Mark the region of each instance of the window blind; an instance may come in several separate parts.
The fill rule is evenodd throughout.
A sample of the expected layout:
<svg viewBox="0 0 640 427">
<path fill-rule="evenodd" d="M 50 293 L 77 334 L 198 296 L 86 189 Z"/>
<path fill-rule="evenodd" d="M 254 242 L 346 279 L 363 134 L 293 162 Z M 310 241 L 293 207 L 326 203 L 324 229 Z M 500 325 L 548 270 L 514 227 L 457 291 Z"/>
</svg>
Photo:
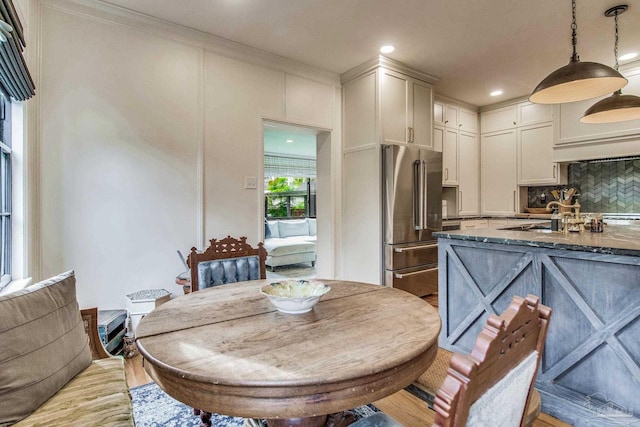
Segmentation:
<svg viewBox="0 0 640 427">
<path fill-rule="evenodd" d="M 264 154 L 264 175 L 268 177 L 282 177 L 305 178 L 316 178 L 316 159 L 288 157 Z"/>
<path fill-rule="evenodd" d="M 8 98 L 10 97 L 19 101 L 23 101 L 32 97 L 35 93 L 35 85 L 26 65 L 22 52 L 26 45 L 25 42 L 23 28 L 19 20 L 15 9 L 12 0 L 0 0 L 0 91 Z"/>
</svg>

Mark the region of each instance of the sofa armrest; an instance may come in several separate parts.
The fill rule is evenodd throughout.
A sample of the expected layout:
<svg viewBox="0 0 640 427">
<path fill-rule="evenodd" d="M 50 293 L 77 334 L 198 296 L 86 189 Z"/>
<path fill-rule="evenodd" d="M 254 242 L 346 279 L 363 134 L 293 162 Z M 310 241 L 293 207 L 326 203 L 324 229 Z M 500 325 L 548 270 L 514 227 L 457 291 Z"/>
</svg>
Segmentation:
<svg viewBox="0 0 640 427">
<path fill-rule="evenodd" d="M 94 360 L 107 358 L 111 356 L 104 347 L 98 333 L 98 310 L 95 306 L 94 308 L 84 309 L 81 310 L 82 318 L 84 322 L 85 330 L 88 336 L 90 349 Z"/>
</svg>

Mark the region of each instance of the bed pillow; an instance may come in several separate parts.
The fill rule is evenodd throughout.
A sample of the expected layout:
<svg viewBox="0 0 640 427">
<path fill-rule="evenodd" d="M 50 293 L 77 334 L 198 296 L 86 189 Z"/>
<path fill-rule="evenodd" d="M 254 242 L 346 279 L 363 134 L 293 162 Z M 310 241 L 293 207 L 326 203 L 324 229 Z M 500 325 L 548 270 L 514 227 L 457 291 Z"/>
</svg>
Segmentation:
<svg viewBox="0 0 640 427">
<path fill-rule="evenodd" d="M 12 424 L 28 416 L 78 374 L 91 365 L 92 357 L 76 297 L 75 276 L 72 270 L 16 292 L 0 296 L 0 396 L 0 425 Z"/>
</svg>

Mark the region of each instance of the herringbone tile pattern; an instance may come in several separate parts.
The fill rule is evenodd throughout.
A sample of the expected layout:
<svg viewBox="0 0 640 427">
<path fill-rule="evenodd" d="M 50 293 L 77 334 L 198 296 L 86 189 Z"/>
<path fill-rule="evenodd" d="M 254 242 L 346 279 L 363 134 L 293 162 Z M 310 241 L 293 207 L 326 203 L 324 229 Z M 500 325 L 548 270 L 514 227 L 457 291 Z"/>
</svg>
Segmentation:
<svg viewBox="0 0 640 427">
<path fill-rule="evenodd" d="M 580 195 L 578 198 L 584 212 L 619 213 L 640 213 L 640 159 L 594 162 L 571 163 L 568 168 L 568 186 L 560 186 L 529 187 L 528 196 L 528 207 L 541 207 L 553 199 L 550 190 L 574 187 Z M 544 193 L 548 197 L 543 202 L 539 196 Z"/>
<path fill-rule="evenodd" d="M 579 200 L 582 206 L 582 210 L 586 212 L 631 213 L 640 212 L 640 159 L 593 163 L 578 163 L 569 165 L 569 185 L 576 187 L 581 195 Z"/>
</svg>

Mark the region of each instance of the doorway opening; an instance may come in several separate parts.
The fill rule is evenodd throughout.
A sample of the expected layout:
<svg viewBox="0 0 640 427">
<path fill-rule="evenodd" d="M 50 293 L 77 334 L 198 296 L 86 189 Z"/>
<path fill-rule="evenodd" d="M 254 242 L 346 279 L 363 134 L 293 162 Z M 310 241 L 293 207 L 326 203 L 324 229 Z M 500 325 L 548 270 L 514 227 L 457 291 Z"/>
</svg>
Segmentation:
<svg viewBox="0 0 640 427">
<path fill-rule="evenodd" d="M 263 198 L 264 222 L 264 244 L 268 252 L 267 263 L 267 278 L 274 279 L 294 278 L 299 279 L 316 278 L 318 205 L 317 200 L 318 166 L 317 159 L 319 130 L 276 122 L 265 121 L 263 126 L 264 154 Z"/>
</svg>

